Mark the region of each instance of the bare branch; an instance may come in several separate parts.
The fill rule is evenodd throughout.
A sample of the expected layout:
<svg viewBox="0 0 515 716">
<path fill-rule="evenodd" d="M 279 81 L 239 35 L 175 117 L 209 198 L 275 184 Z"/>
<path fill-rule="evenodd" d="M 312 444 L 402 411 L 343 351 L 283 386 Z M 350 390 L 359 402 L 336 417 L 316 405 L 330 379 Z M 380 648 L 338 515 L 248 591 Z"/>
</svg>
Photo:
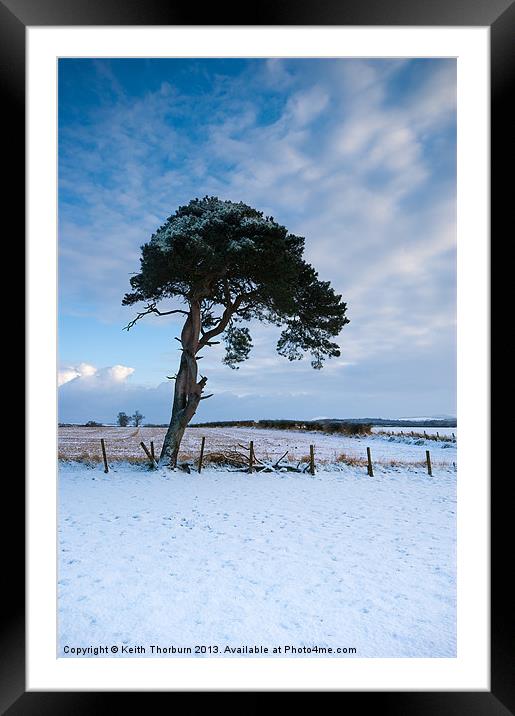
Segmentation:
<svg viewBox="0 0 515 716">
<path fill-rule="evenodd" d="M 289 451 L 286 451 L 273 465 L 273 467 L 279 467 L 280 462 L 285 458 Z"/>
<path fill-rule="evenodd" d="M 201 401 L 209 398 L 213 396 L 215 394 L 208 394 L 204 396 L 199 397 Z"/>
<path fill-rule="evenodd" d="M 189 312 L 181 309 L 177 309 L 163 312 L 159 311 L 156 307 L 151 312 L 156 314 L 160 316 L 164 316 L 174 314 L 180 313 L 187 316 L 189 315 Z"/>
<path fill-rule="evenodd" d="M 189 315 L 187 311 L 181 309 L 177 309 L 169 311 L 163 312 L 156 308 L 156 304 L 157 303 L 153 302 L 146 305 L 144 310 L 138 313 L 136 317 L 132 320 L 125 326 L 123 330 L 129 331 L 136 323 L 138 321 L 145 316 L 150 314 L 154 314 L 160 316 L 164 316 L 174 314 L 178 314 Z"/>
</svg>

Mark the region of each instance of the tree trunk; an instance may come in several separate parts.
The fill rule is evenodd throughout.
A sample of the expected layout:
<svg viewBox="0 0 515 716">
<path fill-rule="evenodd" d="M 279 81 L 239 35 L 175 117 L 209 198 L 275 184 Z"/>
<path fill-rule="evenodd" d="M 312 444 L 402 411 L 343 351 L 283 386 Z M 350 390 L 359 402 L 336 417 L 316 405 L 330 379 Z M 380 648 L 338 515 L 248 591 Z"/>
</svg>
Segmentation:
<svg viewBox="0 0 515 716">
<path fill-rule="evenodd" d="M 160 462 L 171 468 L 176 468 L 179 450 L 185 429 L 195 413 L 201 398 L 201 394 L 207 380 L 203 378 L 197 383 L 197 361 L 195 356 L 198 346 L 200 331 L 200 304 L 193 301 L 190 305 L 190 312 L 182 330 L 181 337 L 182 352 L 179 370 L 176 376 L 171 419 L 164 441 L 160 456 Z"/>
</svg>

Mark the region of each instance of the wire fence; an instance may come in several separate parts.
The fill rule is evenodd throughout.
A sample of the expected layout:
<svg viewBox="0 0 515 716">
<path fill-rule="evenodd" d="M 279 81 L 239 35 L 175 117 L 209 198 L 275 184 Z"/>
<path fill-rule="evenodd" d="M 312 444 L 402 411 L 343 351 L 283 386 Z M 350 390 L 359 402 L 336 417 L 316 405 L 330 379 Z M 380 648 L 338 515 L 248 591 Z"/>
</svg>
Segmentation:
<svg viewBox="0 0 515 716">
<path fill-rule="evenodd" d="M 430 476 L 434 469 L 456 467 L 455 460 L 441 458 L 441 450 L 435 450 L 432 456 L 428 449 L 417 448 L 416 455 L 412 447 L 409 454 L 395 455 L 395 447 L 376 434 L 371 436 L 343 440 L 333 436 L 323 436 L 324 440 L 314 434 L 286 434 L 283 430 L 275 437 L 272 431 L 236 431 L 232 430 L 192 428 L 186 431 L 179 455 L 179 463 L 188 465 L 190 469 L 201 471 L 203 467 L 213 464 L 258 471 L 265 469 L 292 470 L 314 474 L 316 470 L 335 463 L 364 469 L 369 476 L 374 477 L 374 465 L 386 468 L 416 467 L 426 469 Z M 98 426 L 93 428 L 79 427 L 65 427 L 59 429 L 59 459 L 104 463 L 105 471 L 112 462 L 125 461 L 148 464 L 153 467 L 157 465 L 166 430 L 162 428 L 139 427 L 134 429 Z M 374 449 L 379 447 L 378 454 L 374 454 Z M 320 442 L 317 446 L 317 436 Z"/>
</svg>

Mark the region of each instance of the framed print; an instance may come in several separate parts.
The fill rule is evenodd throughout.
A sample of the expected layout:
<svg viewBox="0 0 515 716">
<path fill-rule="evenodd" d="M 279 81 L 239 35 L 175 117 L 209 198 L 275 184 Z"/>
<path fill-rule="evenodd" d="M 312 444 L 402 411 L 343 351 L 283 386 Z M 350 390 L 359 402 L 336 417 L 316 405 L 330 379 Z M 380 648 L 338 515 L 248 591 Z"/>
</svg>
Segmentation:
<svg viewBox="0 0 515 716">
<path fill-rule="evenodd" d="M 128 3 L 123 13 L 107 2 L 98 13 L 84 4 L 11 2 L 0 5 L 10 134 L 27 151 L 26 214 L 22 206 L 23 162 L 14 163 L 9 202 L 27 219 L 28 409 L 26 507 L 26 620 L 21 612 L 22 556 L 13 567 L 13 604 L 4 627 L 5 705 L 8 713 L 89 711 L 129 691 L 337 691 L 344 700 L 364 699 L 393 713 L 509 713 L 513 708 L 505 579 L 506 522 L 498 515 L 507 486 L 489 481 L 489 92 L 492 98 L 492 155 L 499 166 L 505 159 L 505 105 L 513 69 L 510 54 L 513 7 L 404 6 L 280 9 L 226 24 L 213 17 L 192 26 L 187 12 Z M 506 189 L 493 175 L 492 219 L 506 206 L 499 198 Z"/>
</svg>

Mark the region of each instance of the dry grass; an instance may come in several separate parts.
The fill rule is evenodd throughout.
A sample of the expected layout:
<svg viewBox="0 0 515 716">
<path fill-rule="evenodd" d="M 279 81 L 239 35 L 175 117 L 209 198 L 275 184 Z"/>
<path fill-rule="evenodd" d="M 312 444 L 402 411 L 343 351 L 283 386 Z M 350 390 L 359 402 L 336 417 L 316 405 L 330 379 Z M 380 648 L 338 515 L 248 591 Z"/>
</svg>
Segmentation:
<svg viewBox="0 0 515 716">
<path fill-rule="evenodd" d="M 178 459 L 179 462 L 192 462 L 198 461 L 199 455 L 195 455 L 195 457 L 192 453 L 186 452 L 179 452 Z M 156 458 L 159 458 L 159 452 L 156 451 Z"/>
<path fill-rule="evenodd" d="M 79 463 L 95 465 L 103 463 L 103 458 L 100 454 L 87 452 L 85 451 L 78 455 L 71 457 L 59 450 L 58 455 L 58 460 L 68 462 L 79 462 Z M 126 457 L 116 457 L 113 459 L 108 459 L 108 464 L 111 464 L 119 462 L 124 462 L 135 465 L 150 464 L 150 462 L 147 457 L 130 456 Z"/>
<path fill-rule="evenodd" d="M 290 456 L 290 462 L 303 463 L 309 463 L 311 459 L 310 455 L 306 453 L 306 454 L 299 455 L 292 452 Z M 326 464 L 333 461 L 326 458 L 322 458 L 318 459 L 315 451 L 315 463 Z"/>
<path fill-rule="evenodd" d="M 236 451 L 226 450 L 224 451 L 212 452 L 204 455 L 203 464 L 248 468 L 249 464 L 249 457 Z"/>
<path fill-rule="evenodd" d="M 414 467 L 426 467 L 426 460 L 412 461 L 402 461 L 394 459 L 380 459 L 374 462 L 384 467 L 391 468 Z"/>
<path fill-rule="evenodd" d="M 347 455 L 346 453 L 342 453 L 336 457 L 336 462 L 341 463 L 354 467 L 367 467 L 368 463 L 366 458 Z"/>
<path fill-rule="evenodd" d="M 203 466 L 211 465 L 215 466 L 247 469 L 249 465 L 248 456 L 235 452 L 212 452 L 204 455 Z M 373 464 L 387 469 L 418 468 L 426 468 L 426 460 L 408 461 L 380 458 L 373 460 Z M 99 453 L 83 452 L 75 457 L 71 458 L 60 451 L 57 459 L 64 461 L 78 462 L 87 465 L 96 466 L 104 461 Z M 367 469 L 368 463 L 366 458 L 341 453 L 335 458 L 335 462 L 350 467 Z M 146 465 L 150 466 L 150 462 L 146 456 L 136 457 L 117 457 L 107 460 L 109 464 L 123 462 L 133 465 Z M 187 453 L 180 453 L 179 462 L 188 463 L 195 469 L 198 465 L 198 457 Z M 432 468 L 446 468 L 450 467 L 447 461 L 432 460 Z M 304 455 L 293 461 L 298 464 L 310 464 L 310 455 Z M 332 464 L 332 460 L 326 458 L 315 460 L 316 467 Z"/>
<path fill-rule="evenodd" d="M 405 468 L 409 467 L 420 468 L 426 468 L 427 465 L 426 460 L 402 460 L 386 458 L 379 458 L 373 460 L 371 464 L 386 468 Z M 353 456 L 342 453 L 336 457 L 336 462 L 344 464 L 353 467 L 360 467 L 367 468 L 368 462 L 366 458 Z M 433 467 L 450 467 L 446 461 L 432 460 L 431 462 Z"/>
<path fill-rule="evenodd" d="M 97 453 L 93 453 L 85 451 L 76 456 L 72 458 L 63 451 L 59 449 L 58 454 L 58 460 L 67 461 L 79 462 L 84 463 L 99 463 L 103 461 L 103 459 L 101 455 Z"/>
<path fill-rule="evenodd" d="M 124 460 L 124 462 L 126 462 L 130 464 L 139 465 L 147 464 L 150 465 L 150 463 L 149 459 L 145 456 L 140 457 L 136 457 L 132 456 L 134 457 L 129 457 Z M 111 462 L 115 462 L 119 460 L 114 460 L 112 461 L 108 461 Z"/>
<path fill-rule="evenodd" d="M 456 442 L 456 438 L 451 435 L 444 435 L 446 434 L 439 435 L 430 433 L 410 431 L 410 432 L 378 430 L 375 434 L 390 437 L 410 437 L 423 440 L 429 440 L 447 442 Z"/>
</svg>

